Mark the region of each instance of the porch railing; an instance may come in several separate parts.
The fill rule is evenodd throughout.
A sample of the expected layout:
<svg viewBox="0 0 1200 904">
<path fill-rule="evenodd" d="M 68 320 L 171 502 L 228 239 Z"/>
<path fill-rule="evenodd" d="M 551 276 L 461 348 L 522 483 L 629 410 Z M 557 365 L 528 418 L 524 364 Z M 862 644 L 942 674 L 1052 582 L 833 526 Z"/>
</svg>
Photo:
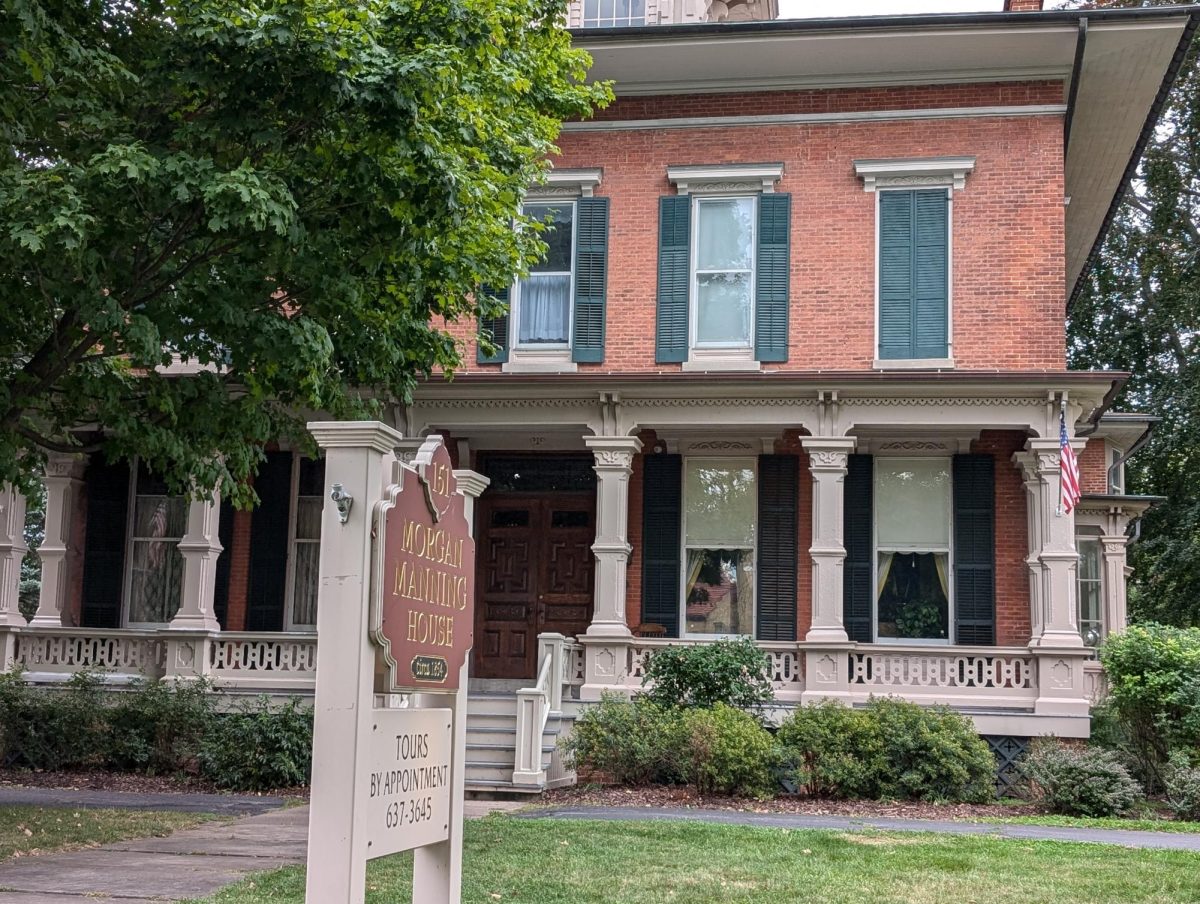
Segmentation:
<svg viewBox="0 0 1200 904">
<path fill-rule="evenodd" d="M 570 689 L 583 682 L 582 661 L 582 646 L 573 643 L 563 635 L 555 633 L 539 634 L 538 674 L 534 685 L 517 691 L 517 710 L 516 743 L 513 784 L 544 786 L 547 779 L 543 758 L 543 742 L 550 717 L 562 713 L 564 698 L 571 693 Z"/>
<path fill-rule="evenodd" d="M 889 646 L 849 652 L 848 674 L 851 693 L 864 692 L 880 695 L 893 694 L 918 703 L 937 703 L 955 706 L 993 706 L 1031 709 L 1037 696 L 1035 663 L 1027 648 L 959 647 L 941 650 L 927 646 Z"/>
<path fill-rule="evenodd" d="M 234 693 L 311 694 L 315 686 L 317 636 L 313 634 L 266 632 L 215 632 L 27 626 L 0 630 L 0 672 L 20 667 L 32 683 L 62 683 L 78 672 L 91 672 L 107 684 L 121 684 L 140 679 L 208 679 L 219 689 Z"/>
<path fill-rule="evenodd" d="M 804 686 L 804 665 L 803 654 L 796 643 L 764 641 L 759 643 L 770 659 L 770 672 L 773 690 L 777 701 L 783 703 L 795 703 L 800 701 Z M 640 689 L 646 673 L 646 665 L 655 652 L 673 645 L 710 643 L 704 640 L 635 639 L 628 648 L 625 672 L 621 683 L 624 688 L 630 690 Z"/>
</svg>

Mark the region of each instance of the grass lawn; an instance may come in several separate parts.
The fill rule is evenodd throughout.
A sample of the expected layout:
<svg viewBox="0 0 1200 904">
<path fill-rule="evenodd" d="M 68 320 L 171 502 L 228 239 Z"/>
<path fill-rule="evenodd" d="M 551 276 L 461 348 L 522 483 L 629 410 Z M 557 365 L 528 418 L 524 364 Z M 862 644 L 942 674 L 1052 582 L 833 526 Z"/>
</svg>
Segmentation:
<svg viewBox="0 0 1200 904">
<path fill-rule="evenodd" d="M 49 808 L 26 806 L 0 806 L 0 861 L 16 856 L 108 843 L 131 838 L 165 834 L 214 818 L 204 814 L 95 809 Z"/>
<path fill-rule="evenodd" d="M 983 817 L 970 821 L 986 823 L 1108 829 L 1200 834 L 1200 822 L 1164 819 L 1160 818 L 1119 818 L 1115 817 L 1095 818 L 1043 815 L 1004 817 Z"/>
<path fill-rule="evenodd" d="M 799 904 L 804 901 L 831 904 L 994 904 L 1013 901 L 1022 904 L 1183 904 L 1200 901 L 1200 853 L 1134 850 L 1108 846 L 922 834 L 849 834 L 672 822 L 627 823 L 521 819 L 496 815 L 467 823 L 463 904 L 665 904 Z M 290 868 L 258 876 L 208 900 L 221 904 L 300 904 L 303 900 L 303 870 Z M 368 904 L 409 903 L 411 856 L 400 855 L 372 863 L 368 873 Z"/>
</svg>

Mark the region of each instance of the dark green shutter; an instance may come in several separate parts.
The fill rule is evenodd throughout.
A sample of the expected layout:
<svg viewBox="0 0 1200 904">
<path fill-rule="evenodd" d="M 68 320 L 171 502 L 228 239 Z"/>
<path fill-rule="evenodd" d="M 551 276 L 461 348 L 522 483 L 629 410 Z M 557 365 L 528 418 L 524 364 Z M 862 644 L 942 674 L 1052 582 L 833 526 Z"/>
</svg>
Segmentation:
<svg viewBox="0 0 1200 904">
<path fill-rule="evenodd" d="M 489 336 L 496 348 L 495 354 L 488 356 L 480 345 L 477 349 L 477 362 L 490 364 L 507 362 L 510 342 L 509 335 L 510 312 L 506 309 L 500 316 L 480 318 L 480 333 Z M 507 287 L 498 290 L 485 286 L 480 288 L 480 293 L 509 305 L 510 293 Z"/>
<path fill-rule="evenodd" d="M 879 197 L 879 359 L 945 358 L 948 354 L 948 194 L 946 189 L 915 191 L 882 191 Z"/>
<path fill-rule="evenodd" d="M 788 353 L 790 197 L 787 193 L 766 193 L 759 198 L 758 243 L 757 256 L 755 333 L 755 357 L 760 362 L 786 362 Z"/>
<path fill-rule="evenodd" d="M 226 630 L 231 572 L 233 522 L 234 518 L 234 508 L 228 500 L 222 500 L 219 510 L 218 538 L 222 548 L 217 561 L 215 573 L 214 602 L 214 614 L 223 630 Z"/>
<path fill-rule="evenodd" d="M 681 499 L 682 461 L 680 455 L 652 454 L 644 457 L 643 488 L 642 579 L 642 622 L 661 625 L 669 637 L 679 637 L 681 549 Z"/>
<path fill-rule="evenodd" d="M 292 453 L 288 452 L 270 452 L 255 477 L 254 488 L 260 501 L 252 514 L 247 608 L 245 629 L 251 631 L 278 631 L 283 629 L 286 594 L 286 580 L 290 517 Z"/>
<path fill-rule="evenodd" d="M 872 613 L 873 609 L 873 470 L 872 457 L 868 455 L 849 455 L 848 470 L 844 482 L 843 518 L 845 547 L 843 617 L 844 627 L 850 640 L 869 644 L 873 639 Z"/>
<path fill-rule="evenodd" d="M 678 363 L 687 360 L 689 335 L 690 241 L 690 198 L 686 196 L 665 196 L 660 199 L 659 252 L 656 339 L 656 363 Z"/>
<path fill-rule="evenodd" d="M 609 218 L 609 199 L 603 197 L 581 198 L 577 203 L 576 219 L 575 279 L 572 360 L 581 363 L 598 363 L 604 360 Z"/>
<path fill-rule="evenodd" d="M 83 627 L 102 628 L 120 628 L 123 597 L 130 466 L 126 461 L 109 462 L 100 454 L 91 458 L 84 476 L 87 503 L 85 544 L 83 560 L 81 622 Z"/>
<path fill-rule="evenodd" d="M 799 480 L 798 457 L 794 455 L 764 455 L 759 458 L 758 525 L 757 637 L 761 640 L 791 641 L 796 639 L 798 526 L 798 498 Z"/>
<path fill-rule="evenodd" d="M 993 455 L 955 455 L 953 462 L 955 642 L 960 644 L 991 645 L 995 644 L 995 484 Z"/>
</svg>

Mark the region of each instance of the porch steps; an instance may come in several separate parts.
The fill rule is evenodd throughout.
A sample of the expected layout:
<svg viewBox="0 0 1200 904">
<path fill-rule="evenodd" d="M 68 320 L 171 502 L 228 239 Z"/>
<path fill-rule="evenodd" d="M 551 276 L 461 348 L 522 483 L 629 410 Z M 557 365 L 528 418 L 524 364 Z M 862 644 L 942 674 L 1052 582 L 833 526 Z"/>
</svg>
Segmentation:
<svg viewBox="0 0 1200 904">
<path fill-rule="evenodd" d="M 468 695 L 465 790 L 472 796 L 527 796 L 539 794 L 544 788 L 525 785 L 514 785 L 512 781 L 516 748 L 516 690 L 499 689 L 477 690 L 472 688 Z M 551 715 L 547 722 L 542 739 L 542 766 L 550 777 L 559 737 L 574 721 L 574 711 L 560 715 Z M 570 780 L 560 778 L 547 781 L 547 787 L 564 784 Z"/>
</svg>

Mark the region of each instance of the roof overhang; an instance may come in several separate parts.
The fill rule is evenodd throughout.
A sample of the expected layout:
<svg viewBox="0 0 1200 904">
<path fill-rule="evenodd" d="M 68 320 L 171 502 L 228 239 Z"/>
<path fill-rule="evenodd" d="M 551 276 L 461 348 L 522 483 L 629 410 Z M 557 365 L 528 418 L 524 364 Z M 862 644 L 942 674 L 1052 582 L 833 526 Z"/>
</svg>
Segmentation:
<svg viewBox="0 0 1200 904">
<path fill-rule="evenodd" d="M 1200 6 L 1177 6 L 1128 9 L 824 19 L 578 30 L 574 42 L 593 55 L 592 79 L 613 80 L 618 95 L 639 95 L 919 84 L 1039 80 L 1062 81 L 1064 105 L 1071 97 L 1070 132 L 1065 165 L 1067 290 L 1075 287 L 1100 240 L 1159 113 L 1200 14 Z M 1086 37 L 1081 43 L 1081 20 L 1087 18 Z"/>
</svg>

